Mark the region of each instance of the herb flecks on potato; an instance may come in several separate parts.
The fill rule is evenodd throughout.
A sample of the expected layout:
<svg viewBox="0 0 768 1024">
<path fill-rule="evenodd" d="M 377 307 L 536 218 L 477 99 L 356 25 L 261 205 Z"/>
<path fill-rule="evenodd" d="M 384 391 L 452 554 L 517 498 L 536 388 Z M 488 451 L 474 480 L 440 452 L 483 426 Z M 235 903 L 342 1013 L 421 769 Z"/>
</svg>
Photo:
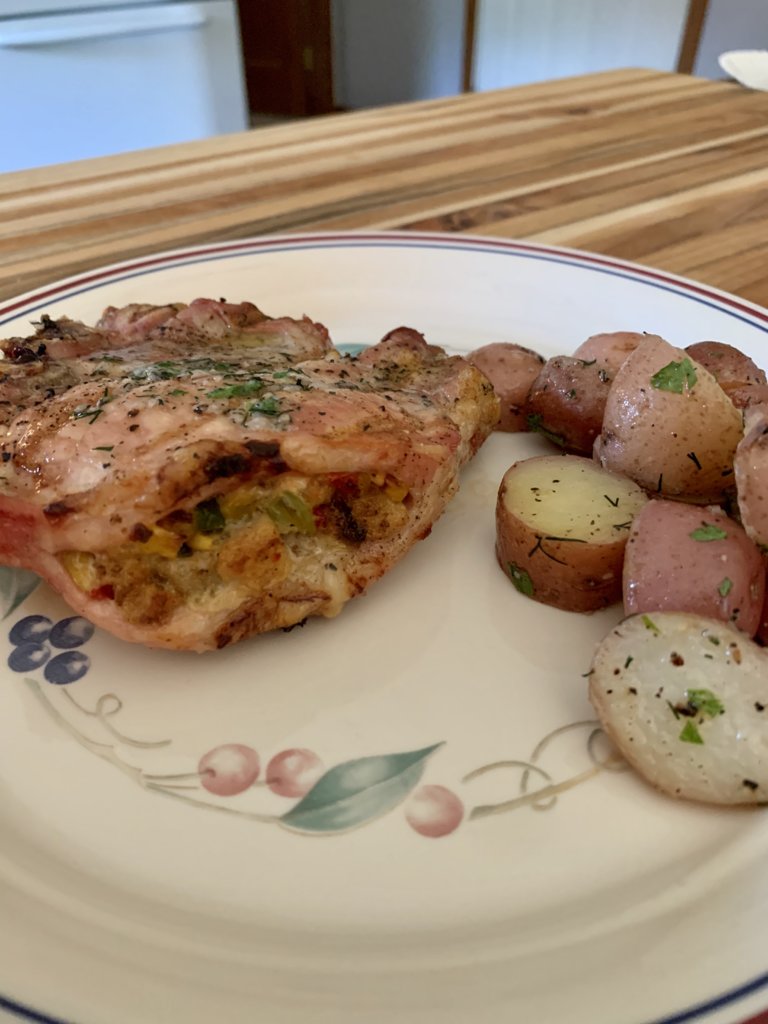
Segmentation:
<svg viewBox="0 0 768 1024">
<path fill-rule="evenodd" d="M 742 435 L 742 416 L 711 374 L 696 362 L 683 350 L 674 347 L 658 336 L 648 335 L 631 353 L 616 374 L 607 399 L 601 433 L 595 444 L 595 456 L 604 468 L 630 477 L 650 493 L 696 503 L 719 502 L 734 487 L 733 458 Z"/>
<path fill-rule="evenodd" d="M 542 368 L 533 383 L 527 399 L 527 425 L 529 430 L 539 432 L 565 450 L 579 454 L 591 455 L 594 442 L 601 430 L 605 407 L 612 377 L 608 369 L 597 364 L 596 360 L 585 360 L 564 356 L 558 356 L 548 360 Z"/>
<path fill-rule="evenodd" d="M 644 339 L 648 335 L 638 332 L 619 331 L 602 333 L 591 336 L 573 352 L 573 356 L 587 362 L 593 362 L 599 367 L 607 369 L 612 378 L 625 360 Z"/>
<path fill-rule="evenodd" d="M 635 518 L 628 540 L 624 564 L 624 607 L 627 614 L 660 611 L 684 611 L 732 623 L 749 636 L 754 636 L 760 624 L 765 590 L 765 571 L 760 552 L 741 527 L 720 510 L 654 499 L 648 503 Z"/>
<path fill-rule="evenodd" d="M 764 739 L 768 728 L 768 654 L 731 625 L 676 611 L 632 616 L 613 630 L 597 648 L 590 675 L 590 698 L 607 733 L 630 764 L 654 786 L 672 796 L 716 804 L 752 804 L 768 802 L 768 748 Z"/>
<path fill-rule="evenodd" d="M 575 456 L 542 456 L 515 463 L 505 474 L 499 490 L 496 513 L 496 549 L 499 565 L 519 592 L 540 602 L 567 610 L 584 612 L 598 609 L 621 599 L 622 564 L 627 537 L 634 517 L 648 500 L 642 489 L 629 480 L 603 470 L 591 460 Z"/>
</svg>

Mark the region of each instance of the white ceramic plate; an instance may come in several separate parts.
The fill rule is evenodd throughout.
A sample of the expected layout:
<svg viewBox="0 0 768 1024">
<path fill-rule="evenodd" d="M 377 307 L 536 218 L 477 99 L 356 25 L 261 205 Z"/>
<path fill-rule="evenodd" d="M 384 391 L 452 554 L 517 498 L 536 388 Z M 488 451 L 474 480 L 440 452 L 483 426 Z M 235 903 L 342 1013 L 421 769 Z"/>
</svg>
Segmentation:
<svg viewBox="0 0 768 1024">
<path fill-rule="evenodd" d="M 634 1024 L 741 1020 L 768 1003 L 766 814 L 677 804 L 658 795 L 629 773 L 603 770 L 584 678 L 595 643 L 618 617 L 618 610 L 583 617 L 541 607 L 518 594 L 494 563 L 493 508 L 499 477 L 515 458 L 547 449 L 539 437 L 494 435 L 465 474 L 461 491 L 429 538 L 341 616 L 202 656 L 146 651 L 90 631 L 47 589 L 5 569 L 0 647 L 0 988 L 7 1011 L 36 1020 L 60 1019 L 83 1024 L 370 1022 Z M 272 315 L 307 313 L 327 324 L 337 344 L 372 343 L 393 326 L 409 323 L 452 351 L 509 339 L 550 354 L 568 352 L 593 332 L 620 329 L 657 331 L 679 346 L 716 337 L 768 363 L 768 313 L 711 289 L 612 259 L 531 245 L 456 236 L 379 234 L 308 236 L 229 243 L 139 260 L 63 282 L 0 308 L 5 336 L 44 313 L 93 319 L 106 304 L 190 300 L 199 295 L 253 300 Z M 311 801 L 279 794 L 263 783 L 270 759 L 291 749 L 310 750 L 329 774 Z M 413 830 L 406 814 L 417 796 L 440 797 L 464 818 L 438 839 Z M 491 815 L 471 812 L 583 774 L 585 779 L 553 800 L 518 804 Z M 200 757 L 230 744 L 219 756 L 231 782 L 225 794 L 201 786 Z M 262 768 L 254 785 L 246 784 L 257 754 Z"/>
</svg>

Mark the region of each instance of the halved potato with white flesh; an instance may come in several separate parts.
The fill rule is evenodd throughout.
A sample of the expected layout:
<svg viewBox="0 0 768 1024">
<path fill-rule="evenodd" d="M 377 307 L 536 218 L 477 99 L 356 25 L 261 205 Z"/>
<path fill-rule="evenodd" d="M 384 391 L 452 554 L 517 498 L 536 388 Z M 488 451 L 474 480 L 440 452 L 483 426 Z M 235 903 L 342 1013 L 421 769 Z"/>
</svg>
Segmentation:
<svg viewBox="0 0 768 1024">
<path fill-rule="evenodd" d="M 590 677 L 590 697 L 603 727 L 626 759 L 648 782 L 671 796 L 716 804 L 751 804 L 768 802 L 768 654 L 731 625 L 685 613 L 660 612 L 630 617 L 614 629 L 597 648 Z"/>
<path fill-rule="evenodd" d="M 519 591 L 536 600 L 562 609 L 583 612 L 595 610 L 620 600 L 624 549 L 634 515 L 645 505 L 647 498 L 641 488 L 628 479 L 603 470 L 590 459 L 567 455 L 536 457 L 516 463 L 505 473 L 498 495 L 496 517 L 498 563 Z"/>
<path fill-rule="evenodd" d="M 704 503 L 717 503 L 733 488 L 733 458 L 742 434 L 742 416 L 711 374 L 696 362 L 683 350 L 674 347 L 658 336 L 648 335 L 629 356 L 618 371 L 609 391 L 604 414 L 602 431 L 595 444 L 594 454 L 604 468 L 627 475 L 649 491 L 659 496 Z"/>
</svg>

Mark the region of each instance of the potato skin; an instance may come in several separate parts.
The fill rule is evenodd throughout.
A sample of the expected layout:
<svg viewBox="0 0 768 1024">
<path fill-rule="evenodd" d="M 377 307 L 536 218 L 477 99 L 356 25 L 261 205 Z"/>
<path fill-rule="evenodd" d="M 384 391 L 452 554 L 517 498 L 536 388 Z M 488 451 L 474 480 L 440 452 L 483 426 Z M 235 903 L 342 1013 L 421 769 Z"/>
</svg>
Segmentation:
<svg viewBox="0 0 768 1024">
<path fill-rule="evenodd" d="M 766 374 L 756 365 L 752 359 L 733 346 L 715 341 L 704 341 L 685 347 L 688 354 L 714 376 L 720 386 L 739 408 L 751 403 L 750 392 L 754 386 L 766 384 Z"/>
<path fill-rule="evenodd" d="M 531 385 L 544 363 L 544 358 L 534 351 L 512 343 L 494 343 L 477 348 L 467 356 L 467 360 L 488 378 L 500 402 L 500 418 L 496 429 L 505 432 L 521 432 L 527 429 L 524 405 Z"/>
<path fill-rule="evenodd" d="M 652 500 L 637 514 L 631 528 L 624 560 L 623 581 L 624 608 L 627 615 L 660 611 L 686 612 L 732 623 L 749 636 L 754 636 L 760 624 L 765 591 L 765 572 L 760 551 L 740 526 L 718 509 L 698 507 L 671 501 Z M 721 539 L 704 539 L 718 533 L 725 534 Z"/>
<path fill-rule="evenodd" d="M 601 470 L 591 459 L 567 456 L 542 456 L 515 463 L 503 477 L 499 490 L 496 511 L 496 555 L 501 568 L 520 592 L 542 603 L 566 610 L 581 612 L 593 611 L 620 600 L 623 557 L 630 523 L 635 513 L 647 500 L 642 490 L 630 481 Z"/>
<path fill-rule="evenodd" d="M 751 408 L 746 414 L 744 436 L 738 446 L 734 461 L 734 470 L 739 511 L 743 525 L 749 537 L 762 546 L 768 546 L 768 404 Z"/>
<path fill-rule="evenodd" d="M 719 503 L 733 486 L 733 458 L 742 433 L 742 417 L 711 374 L 692 360 L 685 351 L 674 347 L 659 337 L 650 335 L 645 337 L 617 372 L 608 396 L 601 433 L 596 441 L 594 454 L 604 468 L 627 475 L 651 493 L 699 503 Z M 660 377 L 669 372 L 671 366 L 675 370 L 691 367 L 692 382 L 683 382 L 680 392 L 661 385 Z"/>
<path fill-rule="evenodd" d="M 759 622 L 755 637 L 756 642 L 763 646 L 768 646 L 768 557 L 763 552 L 763 564 L 766 577 L 766 581 L 765 594 Z"/>
<path fill-rule="evenodd" d="M 580 454 L 591 454 L 595 439 L 601 431 L 605 407 L 612 377 L 608 370 L 594 362 L 566 356 L 558 356 L 547 360 L 531 386 L 526 405 L 528 428 L 541 432 L 566 450 Z"/>
<path fill-rule="evenodd" d="M 741 410 L 745 410 L 757 405 L 768 405 L 768 384 L 749 383 L 729 387 L 727 392 L 735 407 Z"/>
<path fill-rule="evenodd" d="M 608 370 L 612 378 L 627 358 L 647 335 L 639 332 L 623 332 L 602 333 L 591 336 L 574 351 L 573 356 L 588 362 L 595 360 L 598 366 Z"/>
</svg>

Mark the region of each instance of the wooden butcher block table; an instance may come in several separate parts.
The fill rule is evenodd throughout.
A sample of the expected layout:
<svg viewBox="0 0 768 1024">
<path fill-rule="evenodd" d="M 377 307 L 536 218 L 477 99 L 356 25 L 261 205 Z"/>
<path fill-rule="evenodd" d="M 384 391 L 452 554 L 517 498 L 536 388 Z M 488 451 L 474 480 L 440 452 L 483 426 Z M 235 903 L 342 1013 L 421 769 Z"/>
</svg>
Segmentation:
<svg viewBox="0 0 768 1024">
<path fill-rule="evenodd" d="M 768 94 L 685 76 L 632 69 L 497 91 L 335 115 L 197 142 L 0 176 L 0 299 L 109 262 L 204 241 L 243 238 L 267 232 L 395 228 L 465 232 L 571 246 L 633 260 L 694 278 L 768 306 Z"/>
<path fill-rule="evenodd" d="M 768 93 L 750 92 L 738 85 L 639 69 L 627 69 L 497 91 L 333 115 L 190 143 L 0 176 L 0 301 L 109 263 L 179 247 L 270 233 L 394 229 L 467 233 L 569 246 L 634 261 L 692 278 L 768 307 Z M 768 1012 L 754 1021 L 768 1022 Z"/>
</svg>

